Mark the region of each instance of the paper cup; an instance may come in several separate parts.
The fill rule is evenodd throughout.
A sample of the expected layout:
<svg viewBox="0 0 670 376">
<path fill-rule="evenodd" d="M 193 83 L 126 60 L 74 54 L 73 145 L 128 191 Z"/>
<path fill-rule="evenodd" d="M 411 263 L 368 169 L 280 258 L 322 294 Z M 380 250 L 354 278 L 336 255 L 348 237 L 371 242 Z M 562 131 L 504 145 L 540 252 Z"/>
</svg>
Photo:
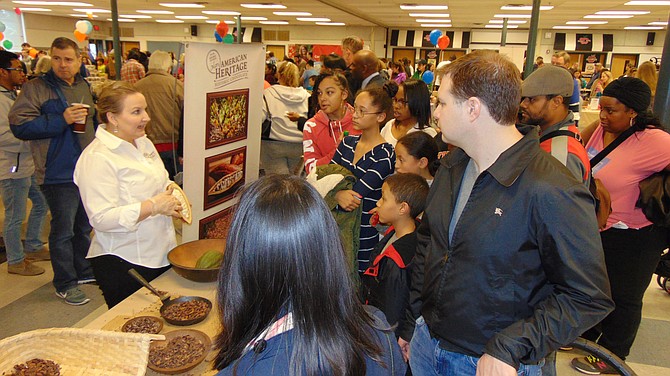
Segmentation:
<svg viewBox="0 0 670 376">
<path fill-rule="evenodd" d="M 86 108 L 87 112 L 86 116 L 84 119 L 83 123 L 77 122 L 76 121 L 73 125 L 73 132 L 76 133 L 85 133 L 86 129 L 86 120 L 88 116 L 88 112 L 90 111 L 90 107 L 88 104 L 78 103 L 73 103 L 72 106 L 81 106 L 85 108 Z"/>
</svg>

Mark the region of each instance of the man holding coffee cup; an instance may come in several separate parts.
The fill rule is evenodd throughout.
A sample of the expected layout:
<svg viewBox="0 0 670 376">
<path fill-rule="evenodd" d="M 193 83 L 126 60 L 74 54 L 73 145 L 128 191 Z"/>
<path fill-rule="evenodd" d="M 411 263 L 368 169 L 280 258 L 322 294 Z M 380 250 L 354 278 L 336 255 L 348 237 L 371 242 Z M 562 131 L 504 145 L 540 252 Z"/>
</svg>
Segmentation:
<svg viewBox="0 0 670 376">
<path fill-rule="evenodd" d="M 90 243 L 91 226 L 82 204 L 78 188 L 73 181 L 74 167 L 83 149 L 93 140 L 98 122 L 90 86 L 79 74 L 81 63 L 79 46 L 73 41 L 64 37 L 59 37 L 52 42 L 50 55 L 52 69 L 44 75 L 26 83 L 9 114 L 11 129 L 16 137 L 23 140 L 30 140 L 35 166 L 37 182 L 45 196 L 52 215 L 49 239 L 54 278 L 53 282 L 57 295 L 72 305 L 81 305 L 90 301 L 77 285 L 95 281 L 90 263 L 85 259 Z"/>
</svg>

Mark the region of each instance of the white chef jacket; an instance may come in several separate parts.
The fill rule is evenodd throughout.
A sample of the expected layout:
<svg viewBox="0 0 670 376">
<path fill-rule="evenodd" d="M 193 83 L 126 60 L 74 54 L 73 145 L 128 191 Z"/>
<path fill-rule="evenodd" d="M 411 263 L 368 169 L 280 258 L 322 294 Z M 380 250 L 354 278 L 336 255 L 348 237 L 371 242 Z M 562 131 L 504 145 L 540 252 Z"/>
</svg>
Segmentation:
<svg viewBox="0 0 670 376">
<path fill-rule="evenodd" d="M 101 124 L 96 131 L 95 139 L 82 153 L 76 165 L 74 173 L 74 182 L 79 188 L 82 200 L 95 234 L 88 252 L 87 259 L 106 254 L 113 254 L 131 263 L 151 268 L 168 266 L 167 253 L 176 246 L 176 238 L 171 216 L 155 215 L 138 222 L 142 202 L 165 190 L 170 183 L 166 169 L 152 142 L 145 136 L 135 140 L 136 147 L 104 130 L 105 125 Z"/>
</svg>

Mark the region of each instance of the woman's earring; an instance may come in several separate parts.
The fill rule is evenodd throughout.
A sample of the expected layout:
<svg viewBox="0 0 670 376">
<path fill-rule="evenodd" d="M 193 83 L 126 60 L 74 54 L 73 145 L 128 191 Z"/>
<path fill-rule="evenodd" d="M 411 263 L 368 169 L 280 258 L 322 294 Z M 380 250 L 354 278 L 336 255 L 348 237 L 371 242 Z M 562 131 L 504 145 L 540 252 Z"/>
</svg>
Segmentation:
<svg viewBox="0 0 670 376">
<path fill-rule="evenodd" d="M 632 117 L 630 119 L 629 125 L 631 128 L 634 124 L 634 119 L 636 118 Z"/>
<path fill-rule="evenodd" d="M 119 129 L 118 131 L 118 124 L 115 124 L 115 127 L 113 131 L 114 133 L 118 133 Z"/>
</svg>

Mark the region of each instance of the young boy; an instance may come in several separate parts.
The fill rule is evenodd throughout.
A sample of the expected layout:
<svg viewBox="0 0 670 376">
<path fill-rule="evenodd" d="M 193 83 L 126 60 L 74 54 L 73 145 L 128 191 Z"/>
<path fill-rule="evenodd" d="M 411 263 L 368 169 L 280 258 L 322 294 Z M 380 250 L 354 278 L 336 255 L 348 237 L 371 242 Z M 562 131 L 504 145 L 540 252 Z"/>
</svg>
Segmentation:
<svg viewBox="0 0 670 376">
<path fill-rule="evenodd" d="M 415 254 L 417 239 L 415 230 L 417 226 L 416 218 L 424 209 L 429 188 L 425 179 L 419 175 L 408 173 L 399 173 L 387 177 L 382 187 L 382 198 L 378 201 L 373 220 L 377 215 L 379 222 L 391 225 L 384 237 L 372 251 L 370 267 L 363 273 L 361 287 L 361 296 L 364 303 L 377 307 L 385 314 L 388 321 L 391 325 L 395 325 L 404 315 L 409 299 L 410 267 Z"/>
</svg>

